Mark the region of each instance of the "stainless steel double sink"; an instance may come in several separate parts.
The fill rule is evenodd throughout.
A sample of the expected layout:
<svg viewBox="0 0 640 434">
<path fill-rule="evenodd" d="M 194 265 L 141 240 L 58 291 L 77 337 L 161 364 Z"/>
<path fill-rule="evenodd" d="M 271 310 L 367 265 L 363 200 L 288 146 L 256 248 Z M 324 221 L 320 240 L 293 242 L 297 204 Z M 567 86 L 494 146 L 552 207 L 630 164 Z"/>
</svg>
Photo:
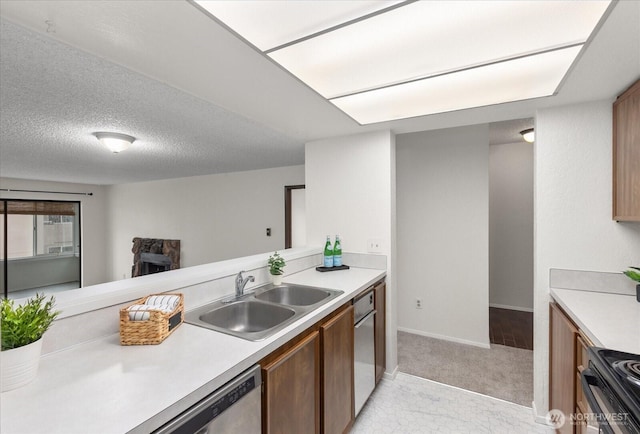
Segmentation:
<svg viewBox="0 0 640 434">
<path fill-rule="evenodd" d="M 227 299 L 214 302 L 185 313 L 185 322 L 252 341 L 261 341 L 343 293 L 340 291 L 301 285 L 283 284 L 276 286 L 269 284 L 257 288 L 252 292 L 238 298 Z"/>
</svg>

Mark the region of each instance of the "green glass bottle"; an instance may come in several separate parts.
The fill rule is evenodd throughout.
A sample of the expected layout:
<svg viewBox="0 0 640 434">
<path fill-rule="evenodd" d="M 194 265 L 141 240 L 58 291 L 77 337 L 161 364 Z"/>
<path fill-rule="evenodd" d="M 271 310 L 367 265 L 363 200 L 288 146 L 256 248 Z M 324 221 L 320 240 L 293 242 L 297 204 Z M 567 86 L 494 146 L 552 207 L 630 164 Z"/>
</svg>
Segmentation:
<svg viewBox="0 0 640 434">
<path fill-rule="evenodd" d="M 324 267 L 333 267 L 333 251 L 331 242 L 330 237 L 331 236 L 327 235 L 324 250 L 324 259 L 323 263 Z"/>
<path fill-rule="evenodd" d="M 339 235 L 336 235 L 335 240 L 333 251 L 333 266 L 335 267 L 342 266 L 342 251 L 340 239 Z"/>
</svg>

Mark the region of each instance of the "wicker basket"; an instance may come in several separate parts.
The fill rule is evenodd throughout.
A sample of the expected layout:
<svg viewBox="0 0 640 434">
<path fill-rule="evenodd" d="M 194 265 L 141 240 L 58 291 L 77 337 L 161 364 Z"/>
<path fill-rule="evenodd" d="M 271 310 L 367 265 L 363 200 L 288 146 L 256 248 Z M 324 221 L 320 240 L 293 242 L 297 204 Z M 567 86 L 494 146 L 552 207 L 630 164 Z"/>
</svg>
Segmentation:
<svg viewBox="0 0 640 434">
<path fill-rule="evenodd" d="M 120 341 L 121 345 L 141 345 L 158 344 L 162 342 L 183 322 L 184 302 L 184 298 L 182 294 L 176 293 L 174 294 L 168 293 L 162 294 L 151 294 L 120 310 Z M 140 321 L 134 321 L 130 320 L 128 308 L 133 305 L 144 304 L 148 298 L 153 295 L 175 295 L 179 296 L 179 303 L 173 312 L 167 313 L 157 310 L 149 310 L 149 319 Z"/>
</svg>

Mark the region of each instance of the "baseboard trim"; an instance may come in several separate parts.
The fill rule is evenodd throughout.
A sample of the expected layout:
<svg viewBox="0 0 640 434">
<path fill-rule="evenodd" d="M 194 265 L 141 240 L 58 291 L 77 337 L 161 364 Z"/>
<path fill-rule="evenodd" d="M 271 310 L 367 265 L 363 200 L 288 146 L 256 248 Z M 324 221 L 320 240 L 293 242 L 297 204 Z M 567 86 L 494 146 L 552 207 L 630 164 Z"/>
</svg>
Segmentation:
<svg viewBox="0 0 640 434">
<path fill-rule="evenodd" d="M 399 371 L 398 370 L 398 365 L 396 365 L 394 369 L 390 372 L 385 371 L 383 375 L 383 378 L 391 380 L 395 380 Z"/>
<path fill-rule="evenodd" d="M 535 401 L 532 401 L 532 411 L 535 424 L 536 423 L 541 424 L 546 426 L 550 426 L 546 417 L 547 416 L 542 416 L 538 414 Z"/>
<path fill-rule="evenodd" d="M 404 332 L 418 335 L 428 337 L 459 343 L 469 345 L 487 349 L 490 349 L 490 343 L 485 343 L 467 340 L 449 336 L 441 335 L 403 327 L 397 327 L 397 330 Z"/>
<path fill-rule="evenodd" d="M 520 311 L 529 312 L 534 312 L 534 308 L 530 308 L 522 307 L 505 305 L 499 304 L 489 303 L 489 307 L 499 308 L 504 309 Z"/>
</svg>

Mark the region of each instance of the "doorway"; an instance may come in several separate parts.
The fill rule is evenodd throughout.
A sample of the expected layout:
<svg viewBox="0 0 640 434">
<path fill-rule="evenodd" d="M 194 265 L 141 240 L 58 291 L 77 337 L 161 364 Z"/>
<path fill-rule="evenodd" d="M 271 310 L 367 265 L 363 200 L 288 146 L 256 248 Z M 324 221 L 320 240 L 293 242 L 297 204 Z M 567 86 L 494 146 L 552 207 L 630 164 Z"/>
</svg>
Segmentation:
<svg viewBox="0 0 640 434">
<path fill-rule="evenodd" d="M 299 247 L 306 246 L 306 207 L 305 202 L 306 198 L 305 191 L 305 185 L 293 185 L 289 186 L 285 186 L 285 248 Z"/>
</svg>

